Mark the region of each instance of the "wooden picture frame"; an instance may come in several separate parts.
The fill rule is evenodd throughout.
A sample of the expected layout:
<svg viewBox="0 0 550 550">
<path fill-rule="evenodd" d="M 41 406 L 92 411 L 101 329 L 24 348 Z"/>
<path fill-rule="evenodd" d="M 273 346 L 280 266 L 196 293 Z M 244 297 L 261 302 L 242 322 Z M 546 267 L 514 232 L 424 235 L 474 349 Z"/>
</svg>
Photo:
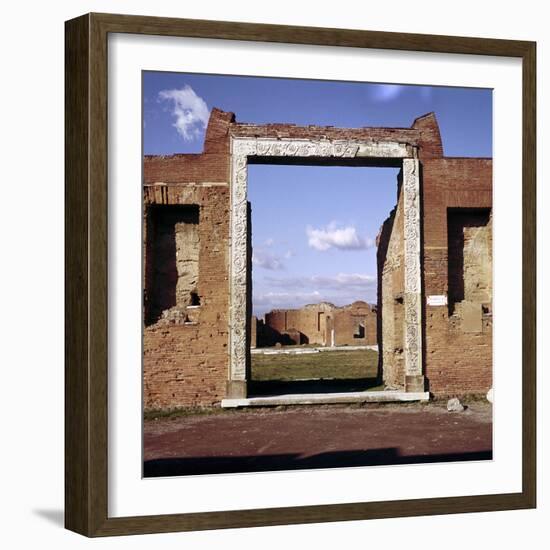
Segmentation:
<svg viewBox="0 0 550 550">
<path fill-rule="evenodd" d="M 532 508 L 536 506 L 536 142 L 536 46 L 535 42 L 319 28 L 103 14 L 89 14 L 66 22 L 65 177 L 66 294 L 65 417 L 65 527 L 87 536 L 100 536 L 354 520 Z M 514 57 L 522 60 L 523 119 L 522 184 L 523 245 L 522 390 L 522 491 L 517 493 L 338 504 L 129 517 L 108 517 L 108 427 L 107 392 L 108 364 L 107 333 L 108 314 L 107 253 L 108 236 L 107 190 L 107 39 L 109 33 L 119 33 L 349 47 Z"/>
</svg>

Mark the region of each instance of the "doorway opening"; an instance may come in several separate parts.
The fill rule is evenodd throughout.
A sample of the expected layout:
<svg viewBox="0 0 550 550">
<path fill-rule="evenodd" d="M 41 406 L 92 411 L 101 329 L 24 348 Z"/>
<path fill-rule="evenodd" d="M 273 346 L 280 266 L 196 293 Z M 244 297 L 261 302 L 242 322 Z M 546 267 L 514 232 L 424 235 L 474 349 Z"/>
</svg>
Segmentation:
<svg viewBox="0 0 550 550">
<path fill-rule="evenodd" d="M 286 165 L 261 163 L 248 166 L 248 184 L 250 256 L 249 298 L 251 302 L 248 393 L 249 397 L 291 394 L 319 394 L 341 392 L 360 392 L 384 389 L 378 353 L 378 318 L 377 237 L 384 222 L 396 205 L 399 191 L 398 178 L 401 168 L 396 166 L 332 165 Z"/>
</svg>

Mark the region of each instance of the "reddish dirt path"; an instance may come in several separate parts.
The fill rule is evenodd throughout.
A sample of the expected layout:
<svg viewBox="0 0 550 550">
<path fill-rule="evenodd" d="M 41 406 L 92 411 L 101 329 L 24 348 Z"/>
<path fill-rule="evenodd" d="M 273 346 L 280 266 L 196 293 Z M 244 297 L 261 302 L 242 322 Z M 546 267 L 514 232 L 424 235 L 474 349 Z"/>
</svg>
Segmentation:
<svg viewBox="0 0 550 550">
<path fill-rule="evenodd" d="M 303 407 L 284 410 L 262 409 L 243 411 L 230 411 L 209 415 L 196 415 L 147 421 L 144 430 L 144 472 L 146 477 L 155 476 L 182 475 L 375 465 L 467 460 L 492 459 L 492 410 L 488 403 L 474 403 L 461 413 L 449 413 L 442 405 L 394 405 L 379 407 L 348 408 L 342 407 Z"/>
</svg>

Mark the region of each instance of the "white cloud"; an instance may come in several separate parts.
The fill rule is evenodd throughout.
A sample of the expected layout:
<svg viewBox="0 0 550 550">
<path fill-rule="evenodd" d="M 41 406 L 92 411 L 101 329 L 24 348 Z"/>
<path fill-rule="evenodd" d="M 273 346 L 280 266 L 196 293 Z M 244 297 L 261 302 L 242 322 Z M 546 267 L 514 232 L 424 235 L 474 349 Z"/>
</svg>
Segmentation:
<svg viewBox="0 0 550 550">
<path fill-rule="evenodd" d="M 377 276 L 357 273 L 340 273 L 332 276 L 304 276 L 277 278 L 273 277 L 263 277 L 261 286 L 270 289 L 266 291 L 255 289 L 253 297 L 253 308 L 256 315 L 262 315 L 272 309 L 281 308 L 299 308 L 307 304 L 323 302 L 329 302 L 339 306 L 350 304 L 358 300 L 362 300 L 369 303 L 376 303 L 377 289 Z"/>
<path fill-rule="evenodd" d="M 307 288 L 315 289 L 315 293 L 319 289 L 350 292 L 360 292 L 369 291 L 376 289 L 377 277 L 373 275 L 354 273 L 340 273 L 332 276 L 304 276 L 280 278 L 270 277 L 265 277 L 264 281 L 272 287 L 288 289 Z"/>
<path fill-rule="evenodd" d="M 335 222 L 331 222 L 326 228 L 315 229 L 310 226 L 306 227 L 306 231 L 309 246 L 319 251 L 325 251 L 333 248 L 341 250 L 362 250 L 370 248 L 374 246 L 374 240 L 366 237 L 360 236 L 354 226 L 338 227 Z"/>
<path fill-rule="evenodd" d="M 425 100 L 427 101 L 432 99 L 433 93 L 433 87 L 429 87 L 425 86 L 427 87 L 421 87 L 419 88 L 420 92 L 420 96 Z"/>
<path fill-rule="evenodd" d="M 428 86 L 401 85 L 393 84 L 375 84 L 370 87 L 369 95 L 372 100 L 380 102 L 389 102 L 401 96 L 406 90 L 410 93 L 417 94 L 423 101 L 428 101 L 432 98 L 433 92 L 433 88 Z"/>
<path fill-rule="evenodd" d="M 270 252 L 263 249 L 257 249 L 253 250 L 252 259 L 253 266 L 261 267 L 261 268 L 269 270 L 280 270 L 284 269 L 284 264 L 280 258 L 276 255 Z"/>
<path fill-rule="evenodd" d="M 296 304 L 296 303 L 304 305 L 308 303 L 314 303 L 322 301 L 322 294 L 317 291 L 302 293 L 284 292 L 268 292 L 254 295 L 254 306 L 268 306 L 273 308 L 287 306 L 290 304 Z"/>
<path fill-rule="evenodd" d="M 159 92 L 158 97 L 160 101 L 170 101 L 172 104 L 172 115 L 176 118 L 173 125 L 185 141 L 192 141 L 197 138 L 206 127 L 208 122 L 210 112 L 205 101 L 199 96 L 195 92 L 189 85 L 185 85 L 182 89 L 178 89 L 164 90 Z"/>
<path fill-rule="evenodd" d="M 405 86 L 401 85 L 389 84 L 380 84 L 372 86 L 372 98 L 379 101 L 383 102 L 390 101 L 397 98 L 405 90 Z"/>
</svg>

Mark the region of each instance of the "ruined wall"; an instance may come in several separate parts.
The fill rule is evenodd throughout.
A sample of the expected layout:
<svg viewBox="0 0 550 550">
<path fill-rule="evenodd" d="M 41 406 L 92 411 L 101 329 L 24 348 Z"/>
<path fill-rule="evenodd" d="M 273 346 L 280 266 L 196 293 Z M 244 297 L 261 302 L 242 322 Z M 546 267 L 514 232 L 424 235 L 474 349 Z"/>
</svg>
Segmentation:
<svg viewBox="0 0 550 550">
<path fill-rule="evenodd" d="M 337 308 L 333 310 L 334 345 L 338 346 L 347 345 L 377 345 L 377 317 L 376 310 L 369 304 L 359 301 L 341 308 Z"/>
<path fill-rule="evenodd" d="M 227 349 L 228 343 L 228 251 L 224 243 L 228 240 L 229 216 L 229 199 L 227 186 L 204 186 L 197 184 L 183 188 L 171 187 L 162 192 L 157 186 L 146 188 L 146 203 L 158 200 L 164 194 L 168 201 L 180 204 L 195 204 L 200 208 L 198 264 L 199 277 L 195 288 L 201 305 L 190 307 L 183 302 L 175 306 L 171 313 L 144 327 L 144 401 L 146 409 L 216 404 L 224 397 L 228 365 Z M 188 319 L 173 314 L 174 309 L 188 315 Z"/>
<path fill-rule="evenodd" d="M 432 113 L 416 119 L 410 128 L 340 128 L 278 124 L 258 125 L 237 123 L 233 114 L 213 108 L 207 128 L 203 153 L 144 157 L 143 283 L 144 287 L 144 400 L 146 409 L 218 404 L 225 395 L 229 369 L 228 343 L 229 331 L 230 137 L 234 136 L 326 140 L 396 141 L 417 148 L 422 170 L 423 208 L 423 273 L 424 295 L 447 295 L 449 284 L 453 288 L 453 267 L 449 280 L 447 218 L 451 208 L 491 208 L 491 161 L 486 159 L 449 159 L 442 157 L 442 146 L 437 121 Z M 485 277 L 484 287 L 472 287 L 468 281 L 486 265 L 475 263 L 475 250 L 490 243 L 490 221 L 484 225 L 464 225 L 463 273 L 465 277 L 464 298 L 454 297 L 454 308 L 426 305 L 424 330 L 426 334 L 425 371 L 432 392 L 437 394 L 487 391 L 491 384 L 492 309 L 490 303 L 490 282 Z M 403 315 L 400 294 L 403 285 L 402 244 L 402 216 L 399 205 L 390 222 L 385 223 L 380 240 L 389 251 L 387 258 L 379 256 L 379 285 L 388 292 L 381 292 L 378 307 L 377 332 L 388 382 L 402 380 L 402 339 Z M 350 328 L 357 328 L 358 315 L 339 319 L 330 306 L 312 306 L 305 314 L 273 312 L 272 323 L 288 332 L 295 330 L 307 335 L 310 343 L 330 344 L 329 330 L 349 322 L 344 332 L 349 343 Z M 471 332 L 472 327 L 476 328 L 478 304 L 481 308 L 482 330 Z M 368 317 L 365 323 L 365 342 L 369 343 L 371 332 Z M 380 165 L 396 165 L 394 160 L 378 159 Z M 313 163 L 332 163 L 332 159 L 309 159 Z M 345 159 L 345 163 L 363 163 L 365 159 Z M 168 211 L 176 206 L 184 209 Z"/>
<path fill-rule="evenodd" d="M 219 403 L 225 395 L 228 367 L 228 321 L 229 299 L 228 295 L 229 189 L 228 125 L 233 118 L 222 113 L 220 117 L 213 113 L 215 125 L 209 125 L 204 155 L 179 155 L 167 157 L 144 157 L 144 329 L 143 333 L 144 407 L 148 409 L 211 405 Z M 149 315 L 151 293 L 176 276 L 177 284 L 169 284 L 175 291 L 167 315 Z M 174 205 L 184 206 L 183 211 L 197 213 L 195 219 L 177 219 Z M 163 231 L 155 239 L 155 216 L 165 219 Z M 195 288 L 199 305 L 192 305 L 191 287 Z M 156 260 L 160 248 L 162 263 L 172 267 L 160 266 Z M 166 299 L 163 305 L 170 305 L 170 300 Z"/>
<path fill-rule="evenodd" d="M 378 309 L 380 315 L 378 339 L 379 351 L 379 372 L 386 387 L 403 389 L 405 380 L 404 361 L 404 257 L 403 202 L 403 195 L 399 184 L 397 205 L 383 225 L 377 240 L 378 288 Z"/>
<path fill-rule="evenodd" d="M 299 309 L 273 310 L 265 315 L 265 326 L 280 335 L 285 335 L 295 330 L 301 334 L 301 343 L 315 344 L 323 346 L 354 345 L 375 345 L 377 341 L 377 318 L 376 313 L 372 306 L 364 302 L 359 301 L 347 306 L 338 307 L 328 303 L 311 304 Z M 271 339 L 267 339 L 260 345 L 272 345 L 278 341 L 284 344 L 284 338 L 278 338 L 272 335 Z M 297 339 L 293 337 L 294 342 L 298 343 Z"/>
<path fill-rule="evenodd" d="M 449 310 L 452 314 L 462 305 L 469 303 L 485 304 L 490 305 L 492 293 L 492 229 L 491 211 L 487 209 L 448 208 L 447 224 L 448 232 L 448 282 Z"/>
<path fill-rule="evenodd" d="M 305 305 L 302 309 L 280 309 L 271 311 L 265 315 L 265 325 L 275 331 L 281 334 L 293 329 L 300 332 L 303 336 L 303 343 L 323 345 L 328 345 L 329 339 L 326 322 L 327 318 L 331 313 L 335 306 L 327 303 Z"/>
<path fill-rule="evenodd" d="M 423 176 L 424 200 L 424 239 L 425 291 L 427 296 L 444 294 L 448 296 L 449 304 L 445 306 L 426 305 L 426 373 L 432 393 L 444 395 L 459 393 L 485 393 L 492 385 L 492 238 L 490 213 L 492 206 L 492 162 L 488 159 L 445 159 L 425 161 Z M 465 292 L 463 297 L 455 291 L 462 286 Z M 466 283 L 461 285 L 459 281 L 466 275 Z M 449 264 L 449 244 L 451 251 L 451 263 Z M 464 249 L 461 260 L 460 248 Z"/>
<path fill-rule="evenodd" d="M 145 321 L 147 325 L 160 321 L 167 322 L 171 320 L 184 322 L 192 311 L 193 306 L 198 305 L 197 284 L 198 280 L 199 238 L 199 210 L 197 205 L 166 205 L 162 206 L 148 205 L 145 212 L 148 227 L 150 264 L 145 283 Z"/>
<path fill-rule="evenodd" d="M 250 347 L 252 348 L 256 348 L 258 344 L 258 335 L 262 328 L 258 328 L 259 322 L 257 318 L 258 317 L 252 316 L 251 320 L 250 333 Z"/>
<path fill-rule="evenodd" d="M 411 128 L 391 128 L 379 127 L 345 128 L 313 126 L 299 126 L 292 124 L 260 124 L 236 123 L 231 125 L 230 132 L 233 136 L 277 139 L 278 138 L 304 139 L 341 140 L 372 141 L 377 142 L 387 141 L 404 143 L 418 147 L 420 159 L 440 158 L 443 153 L 442 143 L 438 124 L 434 113 L 429 113 L 414 120 Z"/>
<path fill-rule="evenodd" d="M 265 324 L 273 330 L 281 334 L 285 333 L 292 329 L 300 332 L 303 336 L 303 343 L 325 345 L 327 336 L 326 331 L 326 317 L 332 309 L 332 306 L 327 304 L 321 304 L 317 305 L 308 305 L 301 309 L 275 310 L 265 315 Z"/>
<path fill-rule="evenodd" d="M 424 352 L 424 370 L 430 392 L 437 396 L 474 393 L 484 394 L 492 385 L 492 235 L 491 231 L 492 181 L 492 163 L 490 159 L 446 158 L 435 159 L 424 159 L 422 164 L 423 266 L 425 347 Z M 403 380 L 402 347 L 403 322 L 399 304 L 389 296 L 398 296 L 403 287 L 401 254 L 391 245 L 397 243 L 402 247 L 402 222 L 398 223 L 400 205 L 384 225 L 379 238 L 379 302 L 382 330 L 379 343 L 386 384 L 400 386 Z"/>
</svg>

